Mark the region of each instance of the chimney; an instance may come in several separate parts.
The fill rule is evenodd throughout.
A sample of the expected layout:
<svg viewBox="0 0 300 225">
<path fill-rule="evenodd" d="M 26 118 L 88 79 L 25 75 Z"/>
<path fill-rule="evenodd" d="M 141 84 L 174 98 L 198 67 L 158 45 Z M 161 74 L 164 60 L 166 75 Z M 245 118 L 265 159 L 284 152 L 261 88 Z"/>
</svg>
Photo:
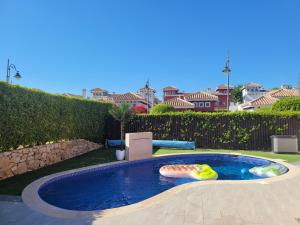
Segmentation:
<svg viewBox="0 0 300 225">
<path fill-rule="evenodd" d="M 82 97 L 84 98 L 88 97 L 86 95 L 86 89 L 82 89 Z"/>
</svg>

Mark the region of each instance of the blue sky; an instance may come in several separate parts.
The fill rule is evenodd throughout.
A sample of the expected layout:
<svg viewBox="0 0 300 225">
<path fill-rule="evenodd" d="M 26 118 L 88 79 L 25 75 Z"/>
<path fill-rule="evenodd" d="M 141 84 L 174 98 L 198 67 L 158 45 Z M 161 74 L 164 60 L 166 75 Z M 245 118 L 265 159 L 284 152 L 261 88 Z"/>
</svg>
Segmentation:
<svg viewBox="0 0 300 225">
<path fill-rule="evenodd" d="M 262 84 L 267 88 L 277 87 L 282 83 L 297 85 L 297 80 L 300 75 L 300 1 L 262 0 L 157 0 L 47 0 L 0 0 L 0 80 L 5 80 L 7 58 L 9 57 L 23 75 L 23 80 L 13 82 L 53 93 L 61 93 L 65 92 L 80 94 L 82 88 L 102 87 L 110 91 L 118 92 L 136 91 L 149 78 L 152 86 L 157 89 L 159 96 L 164 86 L 174 85 L 185 91 L 199 91 L 226 82 L 226 77 L 221 72 L 225 63 L 226 51 L 230 48 L 232 72 L 231 78 L 232 84 L 242 84 L 254 81 Z"/>
</svg>

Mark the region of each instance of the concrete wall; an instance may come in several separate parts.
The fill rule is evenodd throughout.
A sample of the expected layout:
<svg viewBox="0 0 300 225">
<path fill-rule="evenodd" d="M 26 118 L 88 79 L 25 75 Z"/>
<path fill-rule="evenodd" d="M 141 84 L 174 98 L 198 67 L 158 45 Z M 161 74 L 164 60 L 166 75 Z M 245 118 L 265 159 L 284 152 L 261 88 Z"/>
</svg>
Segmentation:
<svg viewBox="0 0 300 225">
<path fill-rule="evenodd" d="M 25 172 L 38 169 L 42 167 L 56 163 L 88 152 L 102 147 L 102 145 L 81 139 L 76 139 L 78 140 L 73 140 L 64 142 L 60 142 L 52 144 L 43 145 L 35 146 L 31 148 L 25 148 L 6 152 L 0 153 L 0 180 L 19 174 L 25 173 Z"/>
</svg>

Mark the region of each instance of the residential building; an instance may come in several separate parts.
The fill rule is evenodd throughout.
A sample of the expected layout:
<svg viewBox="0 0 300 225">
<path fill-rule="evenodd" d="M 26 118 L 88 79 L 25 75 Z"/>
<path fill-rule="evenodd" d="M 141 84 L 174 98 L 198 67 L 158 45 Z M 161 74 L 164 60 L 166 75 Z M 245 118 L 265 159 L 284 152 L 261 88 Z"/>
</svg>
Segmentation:
<svg viewBox="0 0 300 225">
<path fill-rule="evenodd" d="M 184 93 L 179 91 L 179 89 L 173 86 L 170 86 L 163 88 L 163 97 L 164 103 L 172 105 L 179 111 L 188 110 L 201 111 L 206 112 L 210 112 L 220 110 L 227 110 L 227 85 L 222 85 L 217 86 L 216 91 L 212 92 L 211 89 L 204 91 L 192 93 Z M 233 87 L 229 86 L 229 102 L 231 102 L 231 96 Z M 195 106 L 191 107 L 191 104 L 187 104 L 187 102 L 192 104 Z"/>
<path fill-rule="evenodd" d="M 137 92 L 137 94 L 141 96 L 144 100 L 145 99 L 151 109 L 156 103 L 156 99 L 157 100 L 155 96 L 156 90 L 154 88 L 150 87 L 149 82 L 150 81 L 147 81 L 144 87 L 140 88 Z"/>
<path fill-rule="evenodd" d="M 139 95 L 135 93 L 127 92 L 129 93 L 121 94 L 112 94 L 112 98 L 114 103 L 118 106 L 124 102 L 131 104 L 132 106 L 136 106 L 137 105 L 145 107 L 147 109 L 149 105 L 148 105 L 146 100 Z"/>
<path fill-rule="evenodd" d="M 174 86 L 168 86 L 164 88 L 163 89 L 163 100 L 164 102 L 172 98 L 178 97 L 179 98 L 184 99 L 184 93 L 178 91 L 180 90 Z"/>
<path fill-rule="evenodd" d="M 254 100 L 266 94 L 266 90 L 260 84 L 256 83 L 249 83 L 245 85 L 242 88 L 243 103 L 249 102 Z"/>
<path fill-rule="evenodd" d="M 207 92 L 195 92 L 197 93 L 186 94 L 185 96 L 185 100 L 193 104 L 194 104 L 194 111 L 215 111 L 215 107 L 217 102 L 218 102 L 218 96 L 211 94 Z"/>
<path fill-rule="evenodd" d="M 91 99 L 101 101 L 108 101 L 112 102 L 113 101 L 112 96 L 108 91 L 100 88 L 95 88 L 90 91 L 91 93 Z"/>
<path fill-rule="evenodd" d="M 227 110 L 227 85 L 223 84 L 217 86 L 216 92 L 212 93 L 218 97 L 218 101 L 215 104 L 215 110 Z M 231 86 L 229 86 L 229 106 L 232 101 L 232 93 L 233 87 Z"/>
<path fill-rule="evenodd" d="M 300 93 L 299 89 L 290 89 L 280 88 L 282 89 L 273 90 L 268 92 L 264 95 L 256 99 L 249 102 L 244 103 L 239 106 L 239 109 L 242 110 L 251 111 L 273 105 L 274 103 L 280 99 L 282 99 L 288 97 L 300 97 Z"/>
</svg>

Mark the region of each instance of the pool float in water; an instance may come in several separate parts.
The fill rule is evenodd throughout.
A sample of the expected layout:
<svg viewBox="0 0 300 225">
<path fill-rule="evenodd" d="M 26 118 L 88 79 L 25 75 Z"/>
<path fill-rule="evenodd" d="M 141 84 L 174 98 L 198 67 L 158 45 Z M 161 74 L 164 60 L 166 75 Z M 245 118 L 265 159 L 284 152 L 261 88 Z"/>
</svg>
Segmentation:
<svg viewBox="0 0 300 225">
<path fill-rule="evenodd" d="M 249 172 L 257 176 L 264 177 L 272 177 L 281 175 L 287 172 L 288 170 L 285 166 L 275 163 L 271 163 L 271 164 L 263 166 L 254 167 L 250 169 L 249 168 Z"/>
<path fill-rule="evenodd" d="M 193 164 L 191 165 L 170 165 L 162 166 L 159 171 L 162 176 L 176 178 L 191 178 L 199 180 L 216 180 L 218 177 L 218 175 L 209 165 L 205 164 Z"/>
</svg>

